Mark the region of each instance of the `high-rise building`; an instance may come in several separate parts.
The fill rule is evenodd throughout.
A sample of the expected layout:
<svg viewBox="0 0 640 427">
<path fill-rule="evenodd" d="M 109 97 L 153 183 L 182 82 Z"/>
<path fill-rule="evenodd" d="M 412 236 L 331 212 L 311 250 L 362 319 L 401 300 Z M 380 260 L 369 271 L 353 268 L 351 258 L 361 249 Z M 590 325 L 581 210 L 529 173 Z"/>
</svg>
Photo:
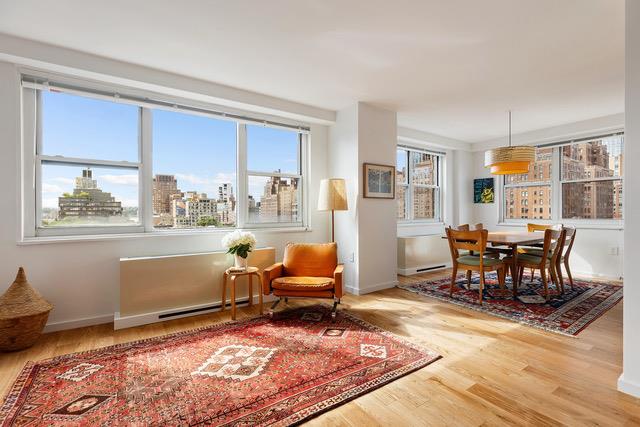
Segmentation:
<svg viewBox="0 0 640 427">
<path fill-rule="evenodd" d="M 115 200 L 111 193 L 102 191 L 97 185 L 97 181 L 92 178 L 92 170 L 88 168 L 82 171 L 82 176 L 75 179 L 75 187 L 73 193 L 66 193 L 61 197 L 57 198 L 59 207 L 58 218 L 61 219 L 68 217 L 101 217 L 122 216 L 123 210 L 121 202 Z"/>
<path fill-rule="evenodd" d="M 259 212 L 260 220 L 266 222 L 271 221 L 275 222 L 280 221 L 297 221 L 298 217 L 298 180 L 291 178 L 282 178 L 274 176 L 269 178 L 265 184 L 263 193 L 258 207 L 256 208 Z"/>
<path fill-rule="evenodd" d="M 167 214 L 171 212 L 171 196 L 181 193 L 174 175 L 156 174 L 153 179 L 153 197 L 152 195 L 153 211 L 154 215 Z"/>
<path fill-rule="evenodd" d="M 215 225 L 208 222 L 216 219 L 217 200 L 206 197 L 208 195 L 204 193 L 199 194 L 191 193 L 191 197 L 181 200 L 174 200 L 172 204 L 172 209 L 174 213 L 174 226 L 177 228 L 191 228 L 204 225 L 204 220 L 207 225 Z"/>
</svg>

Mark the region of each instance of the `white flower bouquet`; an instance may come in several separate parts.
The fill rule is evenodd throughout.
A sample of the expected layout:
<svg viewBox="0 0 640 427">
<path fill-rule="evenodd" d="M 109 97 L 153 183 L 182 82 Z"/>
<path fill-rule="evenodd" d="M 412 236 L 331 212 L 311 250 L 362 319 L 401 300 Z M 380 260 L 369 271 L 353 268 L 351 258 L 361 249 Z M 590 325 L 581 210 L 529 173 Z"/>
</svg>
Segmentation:
<svg viewBox="0 0 640 427">
<path fill-rule="evenodd" d="M 250 232 L 245 232 L 237 230 L 225 235 L 222 240 L 223 246 L 227 248 L 227 253 L 235 255 L 235 266 L 239 268 L 242 267 L 246 267 L 246 259 L 250 252 L 254 250 L 257 242 L 254 234 Z"/>
</svg>

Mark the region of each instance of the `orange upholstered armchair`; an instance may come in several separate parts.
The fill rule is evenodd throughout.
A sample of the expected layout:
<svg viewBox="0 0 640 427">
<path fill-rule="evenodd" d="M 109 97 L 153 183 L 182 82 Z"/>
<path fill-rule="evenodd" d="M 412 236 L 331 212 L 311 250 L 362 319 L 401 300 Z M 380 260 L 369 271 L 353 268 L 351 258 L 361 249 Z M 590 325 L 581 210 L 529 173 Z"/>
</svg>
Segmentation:
<svg viewBox="0 0 640 427">
<path fill-rule="evenodd" d="M 289 243 L 285 248 L 283 262 L 275 264 L 263 271 L 263 291 L 265 295 L 273 294 L 278 298 L 272 306 L 269 312 L 272 317 L 275 308 L 282 299 L 288 300 L 289 297 L 325 298 L 330 298 L 334 300 L 332 315 L 335 319 L 337 307 L 343 294 L 342 276 L 343 272 L 343 265 L 337 263 L 337 243 L 315 244 L 299 244 Z"/>
</svg>

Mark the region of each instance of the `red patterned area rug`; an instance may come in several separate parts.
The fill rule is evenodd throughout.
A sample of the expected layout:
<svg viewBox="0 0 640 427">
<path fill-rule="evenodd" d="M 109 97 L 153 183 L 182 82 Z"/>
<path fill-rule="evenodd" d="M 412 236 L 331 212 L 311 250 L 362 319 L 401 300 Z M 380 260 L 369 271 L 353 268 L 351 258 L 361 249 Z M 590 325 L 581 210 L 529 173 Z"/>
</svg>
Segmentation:
<svg viewBox="0 0 640 427">
<path fill-rule="evenodd" d="M 85 426 L 108 425 L 234 426 L 295 424 L 368 392 L 435 361 L 440 357 L 434 352 L 414 345 L 342 311 L 332 323 L 327 306 L 318 305 L 279 313 L 273 321 L 266 316 L 58 357 L 26 365 L 0 409 L 0 426 L 80 425 Z"/>
<path fill-rule="evenodd" d="M 397 286 L 400 288 L 447 302 L 537 328 L 556 333 L 573 336 L 577 335 L 591 323 L 619 302 L 623 295 L 622 286 L 609 283 L 583 280 L 574 280 L 574 290 L 565 282 L 565 295 L 558 295 L 554 285 L 550 285 L 550 300 L 545 302 L 542 283 L 540 278 L 537 274 L 531 283 L 527 274 L 518 290 L 518 298 L 513 300 L 511 278 L 507 275 L 506 290 L 499 287 L 495 273 L 487 273 L 483 295 L 483 305 L 478 304 L 479 275 L 473 273 L 470 289 L 464 276 L 458 276 L 453 296 L 449 296 L 451 277 Z"/>
</svg>

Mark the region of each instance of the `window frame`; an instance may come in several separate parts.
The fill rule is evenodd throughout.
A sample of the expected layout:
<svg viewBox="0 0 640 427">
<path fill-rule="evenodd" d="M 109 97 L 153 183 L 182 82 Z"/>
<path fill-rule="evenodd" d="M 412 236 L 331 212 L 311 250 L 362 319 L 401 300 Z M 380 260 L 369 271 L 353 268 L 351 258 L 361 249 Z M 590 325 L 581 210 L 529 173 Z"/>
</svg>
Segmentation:
<svg viewBox="0 0 640 427">
<path fill-rule="evenodd" d="M 396 183 L 396 188 L 401 187 L 405 188 L 405 218 L 397 218 L 398 225 L 443 224 L 443 209 L 444 205 L 443 201 L 443 178 L 445 157 L 446 153 L 404 145 L 397 144 L 396 149 L 396 160 L 397 158 L 397 151 L 402 150 L 406 152 L 407 169 L 406 182 L 402 184 Z M 415 184 L 412 182 L 413 174 L 413 169 L 411 165 L 411 153 L 413 152 L 430 155 L 436 157 L 436 170 L 434 176 L 436 184 Z M 435 199 L 434 214 L 434 218 L 430 219 L 426 218 L 414 218 L 413 204 L 415 188 L 430 188 L 436 190 L 437 196 Z M 397 159 L 395 165 L 397 168 Z M 398 193 L 396 189 L 396 198 Z"/>
<path fill-rule="evenodd" d="M 579 227 L 608 228 L 622 229 L 624 224 L 624 208 L 622 218 L 563 218 L 563 184 L 578 182 L 618 181 L 622 182 L 622 205 L 624 206 L 625 191 L 624 186 L 624 168 L 622 168 L 622 174 L 618 177 L 589 178 L 573 180 L 562 180 L 562 147 L 573 144 L 589 142 L 613 136 L 623 136 L 622 151 L 624 155 L 624 129 L 618 129 L 604 135 L 598 135 L 585 137 L 569 141 L 547 144 L 533 145 L 537 148 L 552 148 L 551 181 L 542 181 L 508 184 L 504 175 L 499 181 L 501 186 L 499 221 L 499 225 L 523 225 L 533 221 L 543 224 L 549 224 L 560 223 Z M 550 186 L 552 192 L 551 219 L 546 220 L 540 219 L 513 219 L 507 218 L 506 192 L 508 188 L 518 187 L 541 186 Z"/>
<path fill-rule="evenodd" d="M 55 82 L 61 82 L 61 87 L 55 86 L 56 91 L 73 95 L 138 106 L 138 162 L 75 158 L 42 154 L 42 126 L 41 91 L 49 90 L 48 75 L 41 73 L 22 74 L 20 88 L 22 133 L 20 155 L 20 198 L 18 206 L 21 222 L 18 232 L 18 240 L 59 237 L 63 238 L 137 234 L 146 235 L 162 235 L 200 233 L 226 233 L 235 229 L 307 229 L 309 222 L 308 186 L 310 130 L 309 124 L 282 119 L 280 124 L 271 117 L 240 115 L 243 111 L 229 110 L 181 99 L 162 97 L 163 101 L 151 102 L 159 95 L 131 89 L 126 96 L 127 89 L 111 85 L 94 84 L 71 78 L 55 76 Z M 157 229 L 153 225 L 153 140 L 152 131 L 153 109 L 160 109 L 205 116 L 218 120 L 228 120 L 236 123 L 236 198 L 236 227 L 204 228 Z M 56 164 L 91 165 L 102 167 L 136 170 L 138 175 L 138 223 L 130 225 L 62 226 L 42 227 L 42 163 Z M 298 133 L 299 139 L 298 174 L 267 174 L 270 176 L 280 175 L 299 179 L 299 221 L 287 222 L 248 223 L 248 178 L 250 174 L 267 175 L 258 171 L 247 171 L 247 151 L 246 128 L 248 124 L 279 128 Z M 105 90 L 111 91 L 112 96 L 105 94 Z M 74 85 L 69 90 L 65 85 Z"/>
</svg>

